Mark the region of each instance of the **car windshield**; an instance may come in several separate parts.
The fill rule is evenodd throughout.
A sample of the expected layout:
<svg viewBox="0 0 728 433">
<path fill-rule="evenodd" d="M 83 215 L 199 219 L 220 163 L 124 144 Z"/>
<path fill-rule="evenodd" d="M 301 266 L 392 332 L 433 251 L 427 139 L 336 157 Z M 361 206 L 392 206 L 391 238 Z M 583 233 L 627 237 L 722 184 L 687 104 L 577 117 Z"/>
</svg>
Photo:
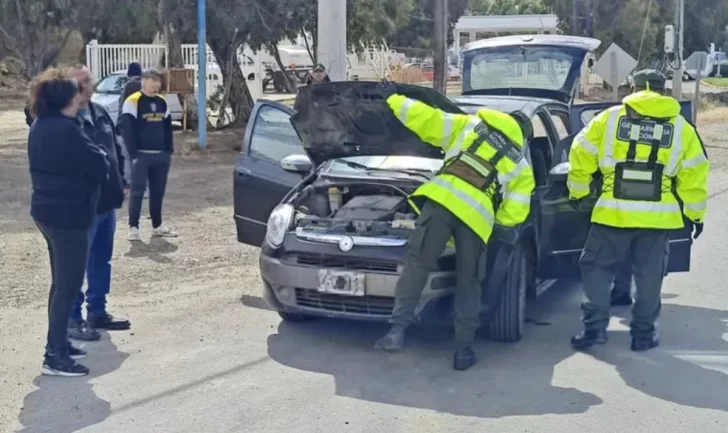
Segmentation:
<svg viewBox="0 0 728 433">
<path fill-rule="evenodd" d="M 120 94 L 123 89 L 124 85 L 128 80 L 127 76 L 121 75 L 111 75 L 102 79 L 95 87 L 94 91 L 98 93 L 111 94 Z"/>
<path fill-rule="evenodd" d="M 549 90 L 562 90 L 568 86 L 567 82 L 571 68 L 578 65 L 583 54 L 576 50 L 563 47 L 547 46 L 508 46 L 495 48 L 486 48 L 467 53 L 464 60 L 464 74 L 466 78 L 463 88 L 464 91 L 471 91 L 508 88 L 535 88 Z"/>
<path fill-rule="evenodd" d="M 443 161 L 439 159 L 435 159 L 412 156 L 355 156 L 330 161 L 328 166 L 325 171 L 325 175 L 338 176 L 360 176 L 364 166 L 373 170 L 386 172 L 386 176 L 407 178 L 412 177 L 422 177 L 414 174 L 409 174 L 405 171 L 420 172 L 423 174 L 434 174 L 442 165 Z"/>
</svg>

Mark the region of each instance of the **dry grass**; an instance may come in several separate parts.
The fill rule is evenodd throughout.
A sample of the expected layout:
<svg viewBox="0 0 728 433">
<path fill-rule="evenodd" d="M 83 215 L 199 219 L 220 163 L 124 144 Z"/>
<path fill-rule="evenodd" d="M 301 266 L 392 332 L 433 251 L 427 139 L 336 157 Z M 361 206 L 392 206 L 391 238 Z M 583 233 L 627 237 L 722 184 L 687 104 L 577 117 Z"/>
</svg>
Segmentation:
<svg viewBox="0 0 728 433">
<path fill-rule="evenodd" d="M 417 84 L 425 81 L 423 72 L 418 68 L 402 68 L 404 69 L 394 70 L 391 73 L 391 77 L 392 81 L 405 84 Z"/>
</svg>

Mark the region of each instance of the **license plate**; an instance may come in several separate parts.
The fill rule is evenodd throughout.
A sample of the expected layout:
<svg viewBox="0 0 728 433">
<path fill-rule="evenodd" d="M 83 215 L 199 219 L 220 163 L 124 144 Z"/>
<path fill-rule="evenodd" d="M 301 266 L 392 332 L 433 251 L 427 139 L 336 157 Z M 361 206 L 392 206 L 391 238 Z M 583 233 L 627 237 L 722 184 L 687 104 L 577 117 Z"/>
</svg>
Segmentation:
<svg viewBox="0 0 728 433">
<path fill-rule="evenodd" d="M 365 274 L 353 272 L 328 270 L 329 269 L 323 269 L 319 271 L 319 292 L 353 296 L 365 296 Z"/>
</svg>

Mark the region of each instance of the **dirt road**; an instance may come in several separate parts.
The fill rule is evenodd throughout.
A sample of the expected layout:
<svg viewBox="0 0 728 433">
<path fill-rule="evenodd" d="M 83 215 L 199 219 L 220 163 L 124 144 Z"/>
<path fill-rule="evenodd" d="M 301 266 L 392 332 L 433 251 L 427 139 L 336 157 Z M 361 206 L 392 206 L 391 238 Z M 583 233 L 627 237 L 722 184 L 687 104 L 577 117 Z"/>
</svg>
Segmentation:
<svg viewBox="0 0 728 433">
<path fill-rule="evenodd" d="M 369 349 L 383 327 L 324 321 L 298 326 L 285 325 L 261 301 L 256 250 L 236 243 L 232 215 L 232 170 L 235 154 L 217 150 L 176 154 L 164 213 L 181 236 L 177 239 L 149 241 L 148 219 L 143 221 L 144 243 L 134 247 L 125 240 L 126 214 L 121 210 L 115 249 L 111 310 L 127 315 L 133 320 L 133 331 L 105 335 L 101 342 L 85 344 L 92 374 L 89 378 L 67 379 L 38 377 L 44 338 L 48 272 L 47 252 L 28 216 L 29 187 L 25 151 L 26 130 L 20 110 L 0 110 L 0 390 L 0 431 L 29 433 L 114 432 L 358 432 L 584 432 L 608 426 L 617 432 L 642 427 L 644 431 L 720 433 L 728 423 L 728 344 L 725 285 L 728 275 L 724 262 L 728 237 L 717 228 L 728 224 L 726 208 L 728 126 L 713 123 L 702 128 L 714 165 L 712 210 L 705 235 L 696 246 L 693 273 L 671 276 L 666 288 L 663 318 L 663 348 L 643 356 L 628 352 L 623 309 L 615 319 L 613 340 L 594 357 L 571 352 L 566 339 L 578 326 L 578 287 L 565 286 L 537 302 L 530 314 L 534 320 L 523 343 L 509 346 L 480 342 L 481 363 L 469 373 L 457 374 L 450 370 L 449 334 L 417 332 L 402 356 L 384 356 Z"/>
</svg>

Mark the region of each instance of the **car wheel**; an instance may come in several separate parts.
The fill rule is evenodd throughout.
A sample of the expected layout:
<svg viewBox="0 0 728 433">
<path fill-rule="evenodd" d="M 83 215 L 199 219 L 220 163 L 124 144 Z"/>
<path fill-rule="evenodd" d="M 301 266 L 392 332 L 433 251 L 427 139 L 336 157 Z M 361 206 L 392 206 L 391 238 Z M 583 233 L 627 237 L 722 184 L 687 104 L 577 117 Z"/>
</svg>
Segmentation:
<svg viewBox="0 0 728 433">
<path fill-rule="evenodd" d="M 528 264 L 528 256 L 523 246 L 518 246 L 506 278 L 505 286 L 501 295 L 500 304 L 489 325 L 489 335 L 491 340 L 501 342 L 517 342 L 522 338 L 525 324 L 525 310 L 529 273 Z"/>
<path fill-rule="evenodd" d="M 279 315 L 284 321 L 289 322 L 295 322 L 293 323 L 307 321 L 311 319 L 311 317 L 307 315 L 295 313 L 282 312 L 278 312 Z"/>
</svg>

